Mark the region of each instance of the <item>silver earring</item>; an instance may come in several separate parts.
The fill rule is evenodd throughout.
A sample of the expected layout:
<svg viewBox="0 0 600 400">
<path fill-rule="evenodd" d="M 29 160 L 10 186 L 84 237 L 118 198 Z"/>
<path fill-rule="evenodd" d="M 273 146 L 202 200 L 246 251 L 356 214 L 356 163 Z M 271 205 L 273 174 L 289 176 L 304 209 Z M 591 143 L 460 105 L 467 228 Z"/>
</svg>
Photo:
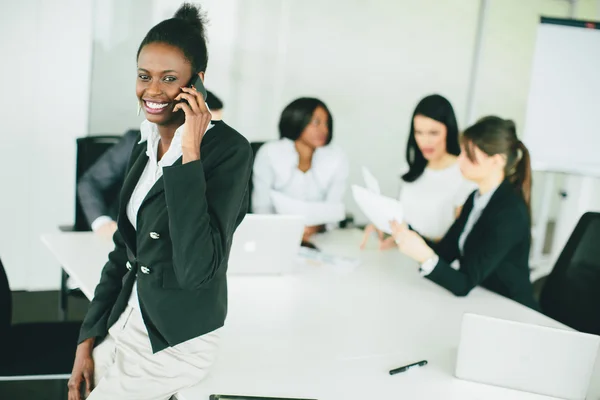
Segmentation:
<svg viewBox="0 0 600 400">
<path fill-rule="evenodd" d="M 139 116 L 141 112 L 142 107 L 141 102 L 138 101 L 137 116 Z"/>
</svg>

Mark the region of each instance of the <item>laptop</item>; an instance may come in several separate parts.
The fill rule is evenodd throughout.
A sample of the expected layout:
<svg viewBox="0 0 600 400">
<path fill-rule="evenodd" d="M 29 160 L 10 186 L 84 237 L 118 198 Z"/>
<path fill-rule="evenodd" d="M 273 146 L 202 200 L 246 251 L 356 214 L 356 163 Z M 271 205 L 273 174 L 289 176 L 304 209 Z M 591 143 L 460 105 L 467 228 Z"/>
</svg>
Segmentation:
<svg viewBox="0 0 600 400">
<path fill-rule="evenodd" d="M 257 274 L 276 275 L 283 274 L 290 271 L 298 255 L 306 222 L 302 216 L 267 214 L 248 214 L 234 233 L 228 264 L 228 274 Z"/>
<path fill-rule="evenodd" d="M 455 373 L 457 378 L 544 395 L 568 399 L 585 399 L 590 382 L 600 342 L 599 336 L 567 330 L 546 327 L 467 313 L 463 318 Z"/>
</svg>

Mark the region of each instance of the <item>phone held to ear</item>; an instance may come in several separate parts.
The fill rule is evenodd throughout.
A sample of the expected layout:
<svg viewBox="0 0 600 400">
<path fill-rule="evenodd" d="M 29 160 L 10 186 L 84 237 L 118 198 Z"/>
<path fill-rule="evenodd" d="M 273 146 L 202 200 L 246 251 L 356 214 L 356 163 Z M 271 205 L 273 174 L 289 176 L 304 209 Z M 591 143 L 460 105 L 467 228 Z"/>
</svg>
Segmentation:
<svg viewBox="0 0 600 400">
<path fill-rule="evenodd" d="M 191 88 L 193 86 L 198 92 L 202 94 L 203 98 L 206 103 L 207 96 L 207 92 L 202 80 L 198 74 L 194 74 L 194 76 L 190 82 L 191 83 L 187 86 Z"/>
</svg>

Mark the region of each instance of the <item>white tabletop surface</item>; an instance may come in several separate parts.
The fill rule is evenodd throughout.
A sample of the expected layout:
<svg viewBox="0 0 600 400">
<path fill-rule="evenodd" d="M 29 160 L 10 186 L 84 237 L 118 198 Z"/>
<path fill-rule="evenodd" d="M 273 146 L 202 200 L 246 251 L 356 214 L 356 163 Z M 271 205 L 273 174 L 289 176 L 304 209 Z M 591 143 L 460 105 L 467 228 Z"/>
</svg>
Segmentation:
<svg viewBox="0 0 600 400">
<path fill-rule="evenodd" d="M 222 336 L 220 354 L 208 378 L 197 386 L 182 391 L 177 397 L 181 400 L 207 399 L 211 393 L 290 397 L 326 400 L 405 399 L 547 399 L 547 397 L 459 380 L 453 376 L 462 315 L 467 312 L 554 327 L 564 326 L 528 308 L 481 288 L 474 289 L 467 297 L 458 298 L 418 274 L 416 264 L 393 250 L 381 252 L 371 248 L 362 252 L 357 248 L 362 233 L 348 230 L 328 233 L 317 237 L 316 244 L 327 253 L 361 258 L 359 267 L 297 266 L 289 276 L 229 276 L 229 312 Z M 44 235 L 42 239 L 67 272 L 79 283 L 86 296 L 90 299 L 112 243 L 88 233 L 57 233 Z M 392 376 L 387 373 L 390 369 L 425 359 L 429 362 L 427 366 Z M 598 361 L 588 399 L 600 400 L 600 364 Z"/>
</svg>

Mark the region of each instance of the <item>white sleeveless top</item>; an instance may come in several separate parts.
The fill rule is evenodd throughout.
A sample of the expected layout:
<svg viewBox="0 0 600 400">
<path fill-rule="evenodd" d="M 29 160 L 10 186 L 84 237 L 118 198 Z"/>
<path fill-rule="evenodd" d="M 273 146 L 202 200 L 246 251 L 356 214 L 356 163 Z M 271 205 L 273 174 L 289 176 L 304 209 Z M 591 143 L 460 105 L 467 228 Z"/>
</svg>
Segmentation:
<svg viewBox="0 0 600 400">
<path fill-rule="evenodd" d="M 457 162 L 442 170 L 434 170 L 426 168 L 422 175 L 414 182 L 401 182 L 399 199 L 403 206 L 405 221 L 423 236 L 429 239 L 441 239 L 456 219 L 455 209 L 463 205 L 467 198 L 477 187 L 474 183 L 467 180 L 462 176 Z"/>
</svg>

